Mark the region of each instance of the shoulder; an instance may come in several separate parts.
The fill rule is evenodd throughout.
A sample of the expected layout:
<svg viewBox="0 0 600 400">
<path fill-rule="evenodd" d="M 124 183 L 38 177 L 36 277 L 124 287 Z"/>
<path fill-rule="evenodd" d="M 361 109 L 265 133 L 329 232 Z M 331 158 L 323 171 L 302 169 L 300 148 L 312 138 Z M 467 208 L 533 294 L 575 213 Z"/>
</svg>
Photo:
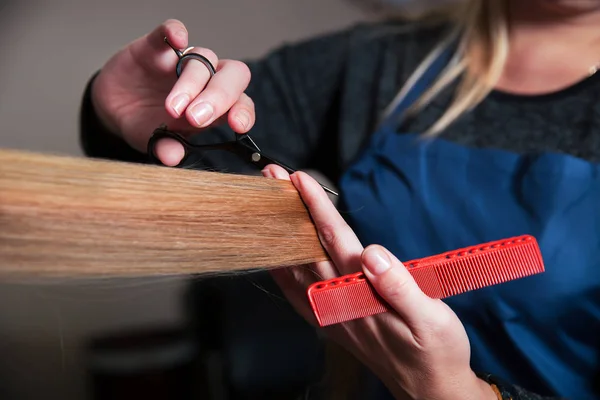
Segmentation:
<svg viewBox="0 0 600 400">
<path fill-rule="evenodd" d="M 356 24 L 342 31 L 333 33 L 331 44 L 337 48 L 329 53 L 341 58 L 340 67 L 350 75 L 351 80 L 358 84 L 362 81 L 375 82 L 398 89 L 420 65 L 436 46 L 452 35 L 453 26 L 448 23 L 427 23 L 420 21 L 413 21 L 396 18 L 381 21 Z"/>
<path fill-rule="evenodd" d="M 429 23 L 422 21 L 414 21 L 397 18 L 375 22 L 357 24 L 350 27 L 347 31 L 348 39 L 348 43 L 354 48 L 365 46 L 379 45 L 398 52 L 403 56 L 418 59 L 423 57 L 433 49 L 439 43 L 450 35 L 453 27 L 448 23 Z"/>
<path fill-rule="evenodd" d="M 307 38 L 281 44 L 278 49 L 296 54 L 313 57 L 314 60 L 336 56 L 359 56 L 383 50 L 396 53 L 396 57 L 400 57 L 417 60 L 421 59 L 441 41 L 449 35 L 452 27 L 449 23 L 430 23 L 399 18 L 390 18 L 382 20 L 355 23 L 344 28 L 335 30 L 322 32 Z"/>
</svg>

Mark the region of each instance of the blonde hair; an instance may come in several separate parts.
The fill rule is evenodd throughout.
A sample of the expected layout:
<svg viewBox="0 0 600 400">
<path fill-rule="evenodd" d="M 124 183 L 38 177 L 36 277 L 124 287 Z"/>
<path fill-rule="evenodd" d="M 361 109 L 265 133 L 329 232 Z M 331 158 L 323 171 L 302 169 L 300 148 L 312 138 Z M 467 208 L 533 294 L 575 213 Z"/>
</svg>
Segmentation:
<svg viewBox="0 0 600 400">
<path fill-rule="evenodd" d="M 291 182 L 260 177 L 191 170 L 8 150 L 0 150 L 0 273 L 5 278 L 136 276 L 191 274 L 235 271 L 300 265 L 329 259 L 319 240 L 316 229 L 304 204 Z"/>
<path fill-rule="evenodd" d="M 413 115 L 422 110 L 443 90 L 459 77 L 453 100 L 438 120 L 425 132 L 426 136 L 437 135 L 466 112 L 470 111 L 486 97 L 496 84 L 502 72 L 508 53 L 508 19 L 507 0 L 455 0 L 454 2 L 428 10 L 420 14 L 408 16 L 417 23 L 449 23 L 451 30 L 430 52 L 426 58 L 421 62 L 386 109 L 385 116 L 389 115 L 405 97 L 408 92 L 442 52 L 456 45 L 456 49 L 450 61 L 430 87 L 407 109 L 406 116 Z"/>
</svg>

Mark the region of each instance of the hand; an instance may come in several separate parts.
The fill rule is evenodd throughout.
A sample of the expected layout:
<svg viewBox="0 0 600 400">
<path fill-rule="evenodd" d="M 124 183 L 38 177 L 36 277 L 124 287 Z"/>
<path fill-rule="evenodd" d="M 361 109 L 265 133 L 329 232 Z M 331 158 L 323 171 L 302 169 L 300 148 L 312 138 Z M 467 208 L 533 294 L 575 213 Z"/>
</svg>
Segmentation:
<svg viewBox="0 0 600 400">
<path fill-rule="evenodd" d="M 299 192 L 312 217 L 321 240 L 332 261 L 312 265 L 273 270 L 272 275 L 294 307 L 306 320 L 316 325 L 316 321 L 308 302 L 306 292 L 308 286 L 318 280 L 329 279 L 363 270 L 375 289 L 394 311 L 324 328 L 329 337 L 343 346 L 379 376 L 397 398 L 441 400 L 449 399 L 496 399 L 496 395 L 488 384 L 476 377 L 470 366 L 470 345 L 465 331 L 458 318 L 444 302 L 425 296 L 401 262 L 383 247 L 375 245 L 363 248 L 357 237 L 338 212 L 318 183 L 305 173 L 297 172 L 290 177 L 281 167 L 269 165 L 262 173 L 266 177 L 291 180 Z"/>
<path fill-rule="evenodd" d="M 216 54 L 208 49 L 197 47 L 191 50 L 208 58 L 218 72 L 211 78 L 206 65 L 194 60 L 186 61 L 181 76 L 177 78 L 175 70 L 178 59 L 176 54 L 164 41 L 165 36 L 175 48 L 185 49 L 188 45 L 188 34 L 184 25 L 176 20 L 167 20 L 150 33 L 132 42 L 117 53 L 104 65 L 92 86 L 92 101 L 96 111 L 104 125 L 113 133 L 120 136 L 134 148 L 145 152 L 148 140 L 154 129 L 163 123 L 181 133 L 194 131 L 227 121 L 234 132 L 245 133 L 253 126 L 255 118 L 254 105 L 251 99 L 244 93 L 250 81 L 250 70 L 244 63 L 234 60 L 219 60 Z M 183 157 L 183 146 L 166 138 L 157 144 L 156 154 L 165 165 L 177 165 Z"/>
</svg>

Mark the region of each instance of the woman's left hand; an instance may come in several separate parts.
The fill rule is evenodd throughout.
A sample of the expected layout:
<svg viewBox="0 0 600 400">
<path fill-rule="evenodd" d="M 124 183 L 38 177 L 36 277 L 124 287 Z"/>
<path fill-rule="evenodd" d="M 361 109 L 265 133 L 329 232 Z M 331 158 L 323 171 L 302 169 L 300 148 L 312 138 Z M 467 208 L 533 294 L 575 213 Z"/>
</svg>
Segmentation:
<svg viewBox="0 0 600 400">
<path fill-rule="evenodd" d="M 291 180 L 299 192 L 313 219 L 321 241 L 332 261 L 303 266 L 273 270 L 272 275 L 294 307 L 307 320 L 316 326 L 316 320 L 309 305 L 306 293 L 308 286 L 316 281 L 329 279 L 363 270 L 373 287 L 394 311 L 334 325 L 324 328 L 329 337 L 343 346 L 374 372 L 398 399 L 463 399 L 492 400 L 497 398 L 489 385 L 476 377 L 470 366 L 470 345 L 465 331 L 457 316 L 444 302 L 429 297 L 422 292 L 403 264 L 386 249 L 376 245 L 369 246 L 365 249 L 317 182 L 305 173 L 297 172 L 290 177 L 286 171 L 277 166 L 270 165 L 262 171 L 265 177 Z"/>
</svg>

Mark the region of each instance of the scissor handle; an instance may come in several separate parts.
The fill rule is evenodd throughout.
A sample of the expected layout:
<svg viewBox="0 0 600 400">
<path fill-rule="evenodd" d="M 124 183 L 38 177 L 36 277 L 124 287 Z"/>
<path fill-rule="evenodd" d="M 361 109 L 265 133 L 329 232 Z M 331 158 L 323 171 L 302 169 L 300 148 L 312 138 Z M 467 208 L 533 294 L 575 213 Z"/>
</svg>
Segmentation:
<svg viewBox="0 0 600 400">
<path fill-rule="evenodd" d="M 222 142 L 214 144 L 194 144 L 187 140 L 183 135 L 169 130 L 163 125 L 154 130 L 154 131 L 148 142 L 147 152 L 151 161 L 156 164 L 164 165 L 157 156 L 155 152 L 156 145 L 158 141 L 166 138 L 178 141 L 184 147 L 184 154 L 180 162 L 173 167 L 180 167 L 193 152 L 202 152 L 210 150 L 222 150 L 232 152 L 240 155 L 242 148 L 237 141 Z"/>
<path fill-rule="evenodd" d="M 167 138 L 175 140 L 182 144 L 185 153 L 180 162 L 175 166 L 180 166 L 185 160 L 189 154 L 189 152 L 193 147 L 193 145 L 187 141 L 184 137 L 179 134 L 167 130 L 162 127 L 158 127 L 160 128 L 155 129 L 153 133 L 148 142 L 147 148 L 147 152 L 151 162 L 157 164 L 164 165 L 157 156 L 155 152 L 156 145 L 158 141 Z"/>
<path fill-rule="evenodd" d="M 183 62 L 188 59 L 194 59 L 199 61 L 203 63 L 210 72 L 211 77 L 215 75 L 216 71 L 214 67 L 210 61 L 205 57 L 199 54 L 195 53 L 189 53 L 182 56 L 179 60 L 176 66 L 176 73 L 178 78 L 182 74 Z"/>
<path fill-rule="evenodd" d="M 176 54 L 179 59 L 176 68 L 176 72 L 178 79 L 182 72 L 183 62 L 189 59 L 194 59 L 199 61 L 203 63 L 209 71 L 211 78 L 216 74 L 216 69 L 209 60 L 205 57 L 197 53 L 185 53 L 189 50 L 193 48 L 191 47 L 183 51 L 177 49 L 168 41 L 167 37 L 164 37 L 164 41 L 171 47 Z"/>
</svg>

